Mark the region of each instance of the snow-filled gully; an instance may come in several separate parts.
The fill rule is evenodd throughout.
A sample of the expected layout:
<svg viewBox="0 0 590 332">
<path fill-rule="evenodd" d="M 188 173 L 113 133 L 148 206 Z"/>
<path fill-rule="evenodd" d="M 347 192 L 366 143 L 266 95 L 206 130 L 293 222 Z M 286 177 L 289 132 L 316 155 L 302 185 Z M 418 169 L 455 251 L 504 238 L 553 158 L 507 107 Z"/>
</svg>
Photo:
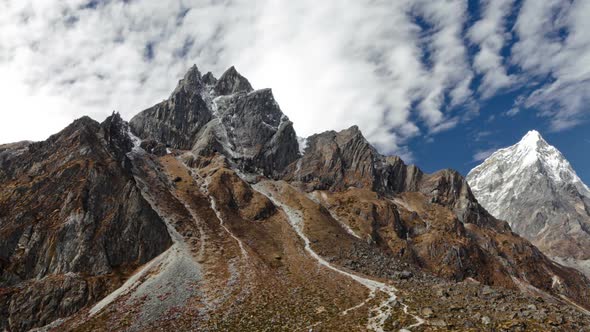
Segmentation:
<svg viewBox="0 0 590 332">
<path fill-rule="evenodd" d="M 382 292 L 388 297 L 376 307 L 370 311 L 376 314 L 369 318 L 367 328 L 374 331 L 380 332 L 384 332 L 384 325 L 388 318 L 392 315 L 393 307 L 397 301 L 396 288 L 381 282 L 350 273 L 335 266 L 329 263 L 312 249 L 310 240 L 303 231 L 304 222 L 301 216 L 300 212 L 284 204 L 273 196 L 271 192 L 261 183 L 253 184 L 253 188 L 270 199 L 276 205 L 282 209 L 286 215 L 289 223 L 296 232 L 299 237 L 304 241 L 306 251 L 321 265 L 331 270 L 348 277 L 359 283 L 369 289 L 370 293 L 368 298 L 360 304 L 345 310 L 340 314 L 344 315 L 365 305 L 376 297 L 377 292 Z M 407 330 L 422 325 L 425 321 L 416 315 L 410 315 L 418 322 L 405 328 Z M 401 303 L 404 313 L 409 314 L 408 306 Z"/>
</svg>

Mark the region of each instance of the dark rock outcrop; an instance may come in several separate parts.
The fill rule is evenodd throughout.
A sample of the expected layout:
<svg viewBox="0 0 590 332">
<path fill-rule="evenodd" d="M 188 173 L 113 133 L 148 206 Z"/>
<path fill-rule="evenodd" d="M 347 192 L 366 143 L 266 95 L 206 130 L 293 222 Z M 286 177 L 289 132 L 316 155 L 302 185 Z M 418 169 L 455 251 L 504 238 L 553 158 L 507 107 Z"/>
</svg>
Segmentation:
<svg viewBox="0 0 590 332">
<path fill-rule="evenodd" d="M 7 176 L 8 176 L 7 172 L 14 167 L 10 165 L 16 161 L 18 156 L 24 153 L 28 150 L 28 146 L 33 143 L 28 141 L 19 142 L 8 144 L 4 144 L 0 145 L 0 182 Z"/>
<path fill-rule="evenodd" d="M 338 132 L 330 131 L 308 137 L 305 152 L 301 159 L 290 165 L 285 180 L 298 180 L 305 184 L 309 190 L 343 190 L 351 186 L 371 188 L 377 186 L 376 179 L 376 165 L 379 161 L 380 155 L 365 139 L 357 126 Z"/>
<path fill-rule="evenodd" d="M 237 72 L 234 66 L 231 66 L 216 82 L 213 90 L 215 94 L 219 96 L 224 95 L 230 95 L 239 92 L 245 92 L 247 93 L 253 91 L 253 89 L 251 85 L 247 79 Z"/>
<path fill-rule="evenodd" d="M 184 150 L 191 150 L 198 155 L 210 155 L 215 152 L 222 153 L 244 170 L 251 172 L 258 172 L 269 176 L 276 177 L 299 156 L 297 139 L 292 123 L 282 112 L 276 102 L 270 89 L 253 90 L 248 80 L 238 73 L 234 67 L 229 68 L 218 80 L 210 73 L 202 77 L 197 68 L 193 67 L 179 83 L 169 99 L 153 107 L 142 112 L 131 120 L 130 124 L 134 132 L 143 139 L 151 139 L 173 148 Z"/>
<path fill-rule="evenodd" d="M 203 96 L 207 87 L 202 80 L 201 75 L 196 66 L 193 66 L 180 82 L 168 99 L 140 113 L 130 120 L 130 124 L 134 133 L 143 139 L 153 139 L 166 145 L 173 148 L 188 150 L 192 147 L 197 137 L 198 132 L 212 119 L 212 113 Z"/>
<path fill-rule="evenodd" d="M 307 138 L 307 147 L 302 158 L 290 165 L 284 178 L 289 181 L 300 181 L 308 191 L 317 190 L 341 191 L 351 187 L 370 189 L 384 195 L 392 195 L 404 192 L 421 192 L 431 197 L 432 201 L 454 209 L 460 221 L 482 225 L 495 224 L 492 217 L 478 204 L 465 180 L 458 172 L 451 170 L 445 170 L 430 174 L 426 174 L 414 165 L 406 165 L 401 158 L 394 156 L 383 156 L 366 140 L 357 126 L 338 132 L 330 131 L 314 135 Z M 500 228 L 505 228 L 503 222 Z"/>
<path fill-rule="evenodd" d="M 80 294 L 66 309 L 55 307 L 60 302 L 52 300 L 56 292 L 64 296 L 63 292 L 49 287 L 34 286 L 37 282 L 44 283 L 45 278 L 72 273 L 82 286 L 89 278 L 115 276 L 124 275 L 162 252 L 172 244 L 165 225 L 140 194 L 130 170 L 130 162 L 125 155 L 132 147 L 127 127 L 116 113 L 101 124 L 87 117 L 79 119 L 62 131 L 45 141 L 29 145 L 27 151 L 5 161 L 7 177 L 0 184 L 0 288 L 14 289 L 8 293 L 9 313 L 0 318 L 0 326 L 19 331 L 29 319 L 32 323 L 29 328 L 74 311 L 106 294 L 102 292 Z M 25 305 L 27 296 L 21 294 L 36 289 L 37 297 L 46 298 L 49 303 L 34 310 L 45 319 L 35 321 L 19 308 Z M 9 325 L 7 321 L 24 323 L 21 327 Z"/>
<path fill-rule="evenodd" d="M 242 169 L 252 172 L 258 172 L 272 176 L 280 174 L 283 169 L 298 157 L 298 144 L 292 122 L 282 113 L 272 94 L 271 89 L 264 89 L 245 94 L 239 94 L 219 100 L 217 104 L 219 111 L 221 130 L 228 135 L 219 139 L 226 148 L 230 158 L 238 163 Z M 226 137 L 227 141 L 223 142 Z"/>
</svg>

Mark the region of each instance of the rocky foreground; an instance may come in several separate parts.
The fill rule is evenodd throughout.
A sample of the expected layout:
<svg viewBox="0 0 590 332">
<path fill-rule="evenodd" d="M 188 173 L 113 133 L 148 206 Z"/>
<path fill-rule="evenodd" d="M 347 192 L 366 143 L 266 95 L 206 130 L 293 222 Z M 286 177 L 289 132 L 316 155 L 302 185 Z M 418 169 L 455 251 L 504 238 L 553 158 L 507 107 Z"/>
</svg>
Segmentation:
<svg viewBox="0 0 590 332">
<path fill-rule="evenodd" d="M 281 111 L 270 90 L 256 90 L 232 67 L 218 79 L 193 67 L 167 100 L 139 114 L 127 124 L 116 113 L 101 124 L 84 117 L 42 143 L 25 142 L 0 148 L 0 330 L 25 331 L 36 328 L 45 331 L 166 331 L 174 329 L 182 331 L 311 331 L 447 331 L 585 331 L 590 325 L 590 281 L 579 272 L 553 262 L 528 241 L 513 233 L 507 223 L 496 219 L 478 204 L 464 178 L 450 169 L 428 175 L 397 157 L 380 155 L 355 127 L 338 132 L 327 132 L 308 137 L 306 146 L 300 146 L 291 122 Z"/>
</svg>

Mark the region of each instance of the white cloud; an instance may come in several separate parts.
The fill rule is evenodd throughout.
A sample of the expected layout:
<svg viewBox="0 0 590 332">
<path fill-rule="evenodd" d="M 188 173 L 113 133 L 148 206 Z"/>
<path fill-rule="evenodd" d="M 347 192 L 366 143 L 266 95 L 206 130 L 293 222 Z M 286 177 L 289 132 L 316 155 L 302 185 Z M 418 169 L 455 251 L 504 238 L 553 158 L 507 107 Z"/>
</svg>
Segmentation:
<svg viewBox="0 0 590 332">
<path fill-rule="evenodd" d="M 514 107 L 504 113 L 505 115 L 509 117 L 513 117 L 520 113 L 521 109 L 517 107 Z"/>
<path fill-rule="evenodd" d="M 514 77 L 508 75 L 504 66 L 501 51 L 505 44 L 507 35 L 506 26 L 506 21 L 513 8 L 514 0 L 482 0 L 483 12 L 482 19 L 473 24 L 469 29 L 468 36 L 471 41 L 479 46 L 479 50 L 474 57 L 474 69 L 479 73 L 483 75 L 481 84 L 478 89 L 483 98 L 488 98 L 494 95 L 498 90 L 511 86 L 514 82 Z"/>
<path fill-rule="evenodd" d="M 22 92 L 9 95 L 7 104 L 19 110 L 19 116 L 12 115 L 0 125 L 0 141 L 45 137 L 71 119 L 87 114 L 100 120 L 116 109 L 127 118 L 166 97 L 185 70 L 193 63 L 218 75 L 233 64 L 258 88 L 271 87 L 284 111 L 293 120 L 300 136 L 330 129 L 341 129 L 357 123 L 371 141 L 386 152 L 404 152 L 403 141 L 417 134 L 421 123 L 434 132 L 454 127 L 458 118 L 445 112 L 444 98 L 450 98 L 450 108 L 469 100 L 471 74 L 460 35 L 466 8 L 461 0 L 442 3 L 399 1 L 356 1 L 343 5 L 341 1 L 304 1 L 290 2 L 236 0 L 231 2 L 187 1 L 160 2 L 152 1 L 114 2 L 96 1 L 94 8 L 83 8 L 86 1 L 36 1 L 0 2 L 0 38 L 5 41 L 0 48 L 0 70 L 3 80 Z M 31 132 L 22 121 L 40 115 L 53 119 L 50 125 Z M 432 31 L 423 31 L 413 20 L 417 13 L 433 26 Z M 425 45 L 430 49 L 432 65 L 431 69 L 421 61 Z M 413 115 L 413 104 L 420 104 L 418 113 Z M 460 21 L 451 16 L 461 12 Z"/>
<path fill-rule="evenodd" d="M 575 125 L 587 109 L 590 80 L 589 26 L 584 14 L 589 12 L 589 2 L 577 2 L 569 6 L 560 1 L 524 1 L 514 30 L 519 42 L 512 48 L 510 59 L 502 58 L 502 48 L 508 43 L 506 19 L 513 7 L 513 0 L 485 1 L 481 19 L 471 26 L 466 1 L 362 0 L 344 3 L 336 0 L 312 1 L 235 0 L 231 1 L 187 0 L 165 1 L 0 0 L 0 72 L 4 103 L 0 116 L 0 142 L 45 138 L 78 116 L 89 115 L 100 121 L 116 109 L 127 118 L 167 97 L 180 77 L 195 62 L 202 71 L 212 71 L 218 76 L 233 64 L 258 88 L 271 87 L 284 112 L 293 120 L 300 136 L 331 129 L 341 129 L 356 124 L 381 151 L 412 155 L 404 146 L 406 141 L 422 132 L 428 136 L 454 127 L 477 116 L 481 99 L 495 95 L 499 90 L 549 75 L 555 80 L 538 88 L 518 106 L 540 108 L 557 129 Z M 471 63 L 466 46 L 469 42 L 476 44 L 479 50 Z M 520 74 L 507 74 L 507 62 L 520 68 Z M 475 74 L 482 77 L 476 96 L 472 90 Z M 554 32 L 562 28 L 571 31 L 563 41 Z"/>
<path fill-rule="evenodd" d="M 472 161 L 477 162 L 483 161 L 493 154 L 498 149 L 492 148 L 484 150 L 478 150 L 474 155 Z"/>
<path fill-rule="evenodd" d="M 432 69 L 428 72 L 421 86 L 425 95 L 418 106 L 421 116 L 429 128 L 434 132 L 445 130 L 453 127 L 458 123 L 458 119 L 450 117 L 443 113 L 445 106 L 445 98 L 450 98 L 449 108 L 468 102 L 472 94 L 469 88 L 473 75 L 467 61 L 467 52 L 462 37 L 463 26 L 467 17 L 467 7 L 464 1 L 443 1 L 436 2 L 424 0 L 425 1 L 417 1 L 413 8 L 413 13 L 424 18 L 429 24 L 433 25 L 433 33 L 422 38 L 429 52 L 432 63 Z"/>
<path fill-rule="evenodd" d="M 524 103 L 527 108 L 540 108 L 542 115 L 549 117 L 553 130 L 562 130 L 577 125 L 589 115 L 590 89 L 590 23 L 587 18 L 590 11 L 590 1 L 565 2 L 556 0 L 548 1 L 540 1 L 528 0 L 523 4 L 516 28 L 520 41 L 514 45 L 512 61 L 522 67 L 529 77 L 540 77 L 549 76 L 552 81 L 540 87 L 528 96 Z"/>
</svg>

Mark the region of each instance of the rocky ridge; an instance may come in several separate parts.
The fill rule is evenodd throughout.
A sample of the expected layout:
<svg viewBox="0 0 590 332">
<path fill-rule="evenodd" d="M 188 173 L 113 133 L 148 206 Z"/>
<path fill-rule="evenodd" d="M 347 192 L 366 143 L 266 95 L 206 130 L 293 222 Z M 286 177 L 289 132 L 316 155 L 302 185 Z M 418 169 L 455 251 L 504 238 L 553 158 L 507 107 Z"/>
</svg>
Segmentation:
<svg viewBox="0 0 590 332">
<path fill-rule="evenodd" d="M 170 239 L 160 218 L 147 204 L 140 194 L 130 171 L 130 162 L 125 155 L 132 147 L 126 124 L 117 113 L 101 124 L 87 117 L 79 119 L 59 133 L 42 142 L 28 144 L 26 148 L 17 147 L 17 151 L 2 161 L 0 197 L 0 277 L 2 288 L 9 287 L 2 293 L 3 311 L 0 328 L 12 330 L 25 330 L 74 313 L 86 305 L 97 301 L 112 291 L 137 267 L 149 261 L 170 246 Z"/>
</svg>

